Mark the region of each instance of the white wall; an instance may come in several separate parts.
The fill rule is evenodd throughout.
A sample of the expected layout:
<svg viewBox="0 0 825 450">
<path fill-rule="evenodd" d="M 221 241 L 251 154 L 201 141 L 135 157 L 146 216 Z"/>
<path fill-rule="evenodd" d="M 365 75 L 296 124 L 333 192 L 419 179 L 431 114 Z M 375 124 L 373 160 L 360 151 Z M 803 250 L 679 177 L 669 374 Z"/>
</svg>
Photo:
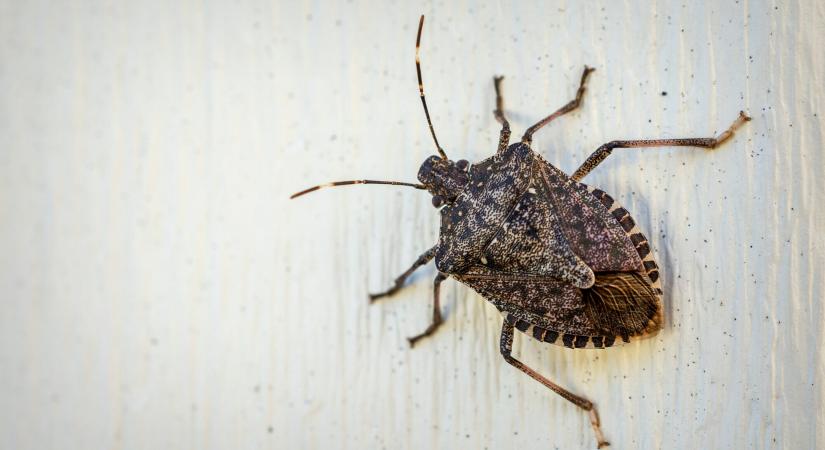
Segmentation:
<svg viewBox="0 0 825 450">
<path fill-rule="evenodd" d="M 824 4 L 815 0 L 791 2 L 622 2 L 411 3 L 83 2 L 0 2 L 0 447 L 6 449 L 443 448 L 590 448 L 595 444 L 585 415 L 503 361 L 497 349 L 501 317 L 483 298 L 450 280 L 443 287 L 447 325 L 411 352 L 404 337 L 422 331 L 429 321 L 431 265 L 398 297 L 369 307 L 366 294 L 383 288 L 436 240 L 437 220 L 428 195 L 410 189 L 374 186 L 339 188 L 289 202 L 288 194 L 317 182 L 363 177 L 412 181 L 422 160 L 433 151 L 416 90 L 413 42 L 419 13 L 427 14 L 422 51 L 425 83 L 438 137 L 452 157 L 478 160 L 493 153 L 499 130 L 493 118 L 492 75 L 504 73 L 507 110 L 516 134 L 572 97 L 583 64 L 596 66 L 583 108 L 536 135 L 535 149 L 569 172 L 600 144 L 611 139 L 706 136 L 724 129 L 742 108 L 755 118 L 727 146 L 711 152 L 683 149 L 618 151 L 586 179 L 622 201 L 651 239 L 666 289 L 667 328 L 653 340 L 604 351 L 571 351 L 516 337 L 516 354 L 542 373 L 599 404 L 605 434 L 616 448 L 813 448 L 825 446 L 823 226 Z"/>
</svg>

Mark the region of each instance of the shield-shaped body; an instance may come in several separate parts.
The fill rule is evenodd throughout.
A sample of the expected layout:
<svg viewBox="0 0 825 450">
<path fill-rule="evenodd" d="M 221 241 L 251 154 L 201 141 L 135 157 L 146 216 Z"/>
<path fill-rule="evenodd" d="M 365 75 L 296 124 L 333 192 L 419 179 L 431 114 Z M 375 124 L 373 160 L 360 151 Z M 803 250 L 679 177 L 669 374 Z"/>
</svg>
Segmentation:
<svg viewBox="0 0 825 450">
<path fill-rule="evenodd" d="M 662 294 L 657 266 L 653 259 L 646 239 L 626 210 L 604 192 L 573 180 L 532 151 L 527 144 L 519 143 L 510 146 L 503 152 L 472 166 L 466 188 L 453 204 L 442 208 L 441 232 L 436 255 L 437 267 L 478 292 L 494 304 L 516 328 L 542 341 L 574 348 L 592 347 L 603 348 L 633 339 L 650 336 L 660 329 L 663 321 Z"/>
</svg>

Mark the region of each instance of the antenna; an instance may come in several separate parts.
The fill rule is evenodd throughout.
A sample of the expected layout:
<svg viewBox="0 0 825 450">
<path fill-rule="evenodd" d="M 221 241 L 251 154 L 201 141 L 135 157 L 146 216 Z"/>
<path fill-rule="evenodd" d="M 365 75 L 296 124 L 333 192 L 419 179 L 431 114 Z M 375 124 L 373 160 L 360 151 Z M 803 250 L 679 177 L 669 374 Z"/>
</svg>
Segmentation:
<svg viewBox="0 0 825 450">
<path fill-rule="evenodd" d="M 327 183 L 311 187 L 296 193 L 290 196 L 290 199 L 292 199 L 323 188 L 347 185 L 372 184 L 397 185 L 398 186 L 408 186 L 423 190 L 427 188 L 423 185 L 403 182 L 393 181 L 362 180 L 350 180 L 348 181 L 339 181 Z"/>
<path fill-rule="evenodd" d="M 446 154 L 438 142 L 431 120 L 424 94 L 419 55 L 420 43 L 424 20 L 424 15 L 421 15 L 416 40 L 416 68 L 418 80 L 418 85 L 420 93 L 420 96 L 428 124 L 435 144 L 439 153 L 444 160 L 448 159 Z"/>
</svg>

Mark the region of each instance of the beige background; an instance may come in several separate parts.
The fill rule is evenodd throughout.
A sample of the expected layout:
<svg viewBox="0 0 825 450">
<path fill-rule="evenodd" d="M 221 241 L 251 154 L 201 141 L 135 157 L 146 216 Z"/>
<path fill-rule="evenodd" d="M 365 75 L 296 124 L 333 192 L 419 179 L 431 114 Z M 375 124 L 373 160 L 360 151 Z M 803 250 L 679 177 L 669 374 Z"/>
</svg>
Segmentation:
<svg viewBox="0 0 825 450">
<path fill-rule="evenodd" d="M 421 161 L 433 151 L 416 90 L 413 45 L 419 13 L 427 14 L 422 53 L 424 76 L 436 130 L 449 156 L 477 160 L 492 154 L 497 138 L 491 78 L 504 73 L 507 108 L 516 134 L 572 97 L 583 64 L 596 66 L 583 108 L 536 135 L 535 148 L 563 170 L 571 171 L 597 146 L 612 139 L 705 136 L 721 130 L 745 108 L 755 119 L 727 145 L 713 152 L 678 149 L 618 151 L 586 179 L 621 201 L 648 235 L 663 273 L 668 327 L 655 339 L 605 351 L 571 351 L 516 337 L 516 354 L 545 375 L 598 403 L 612 448 L 810 449 L 825 446 L 823 224 L 824 4 L 810 1 L 649 2 L 388 3 L 142 2 L 0 2 L 0 449 L 324 449 L 591 448 L 595 444 L 585 415 L 502 361 L 497 349 L 501 317 L 483 298 L 450 280 L 444 286 L 444 330 L 411 351 L 405 339 L 429 323 L 431 265 L 397 298 L 369 307 L 366 292 L 380 290 L 436 240 L 437 216 L 427 195 L 410 189 L 375 186 L 347 187 L 289 202 L 288 194 L 317 182 L 361 177 L 413 181 Z"/>
</svg>

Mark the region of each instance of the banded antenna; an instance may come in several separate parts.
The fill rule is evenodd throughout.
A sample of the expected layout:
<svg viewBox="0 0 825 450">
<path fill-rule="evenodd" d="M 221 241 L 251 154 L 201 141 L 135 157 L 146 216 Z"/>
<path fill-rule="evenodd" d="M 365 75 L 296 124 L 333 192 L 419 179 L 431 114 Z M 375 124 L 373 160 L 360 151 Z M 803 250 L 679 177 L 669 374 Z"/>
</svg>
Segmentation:
<svg viewBox="0 0 825 450">
<path fill-rule="evenodd" d="M 331 182 L 315 186 L 305 189 L 290 196 L 290 199 L 292 199 L 323 188 L 347 185 L 374 184 L 378 184 L 402 186 L 408 186 L 422 190 L 426 190 L 426 185 L 394 181 L 363 180 L 350 180 L 348 181 L 341 181 Z"/>
<path fill-rule="evenodd" d="M 424 15 L 421 15 L 416 40 L 416 54 L 415 58 L 416 62 L 416 67 L 420 96 L 428 124 L 435 144 L 439 153 L 444 160 L 448 159 L 446 154 L 438 142 L 430 116 L 424 94 L 419 55 L 420 43 L 424 20 Z"/>
<path fill-rule="evenodd" d="M 418 184 L 394 181 L 366 180 L 350 180 L 346 181 L 336 181 L 314 186 L 291 195 L 290 200 L 298 197 L 324 188 L 348 185 L 373 184 L 377 184 L 401 186 L 407 186 L 422 190 L 427 190 L 426 186 L 422 184 Z M 442 158 L 446 160 L 447 158 L 446 154 L 439 144 L 436 137 L 429 113 L 424 94 L 420 65 L 419 51 L 424 19 L 424 15 L 422 15 L 419 23 L 416 41 L 416 68 L 419 86 L 420 96 L 427 120 L 432 136 L 438 151 Z"/>
</svg>

